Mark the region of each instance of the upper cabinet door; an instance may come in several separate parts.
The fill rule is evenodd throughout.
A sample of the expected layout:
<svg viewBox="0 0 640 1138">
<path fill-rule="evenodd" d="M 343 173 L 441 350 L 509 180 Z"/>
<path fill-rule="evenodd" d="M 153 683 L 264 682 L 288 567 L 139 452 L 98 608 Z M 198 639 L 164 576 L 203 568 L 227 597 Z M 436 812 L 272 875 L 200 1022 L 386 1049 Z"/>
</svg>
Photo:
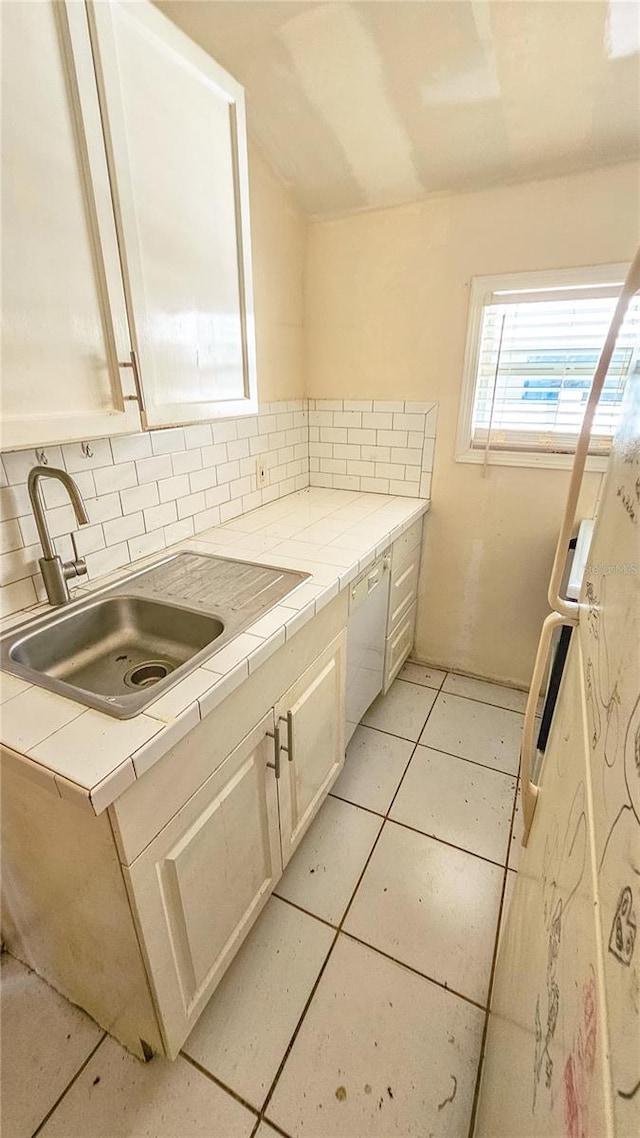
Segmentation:
<svg viewBox="0 0 640 1138">
<path fill-rule="evenodd" d="M 131 325 L 136 339 L 147 426 L 160 426 L 253 412 L 257 406 L 244 100 L 242 87 L 150 4 L 123 0 L 93 3 L 87 0 L 121 242 Z"/>
<path fill-rule="evenodd" d="M 81 5 L 43 1 L 39 3 L 2 3 L 2 149 L 3 449 L 10 449 L 140 429 L 138 405 L 125 397 L 134 394 L 131 371 L 120 370 L 119 361 L 130 364 L 130 349 L 109 184 L 86 15 Z"/>
</svg>

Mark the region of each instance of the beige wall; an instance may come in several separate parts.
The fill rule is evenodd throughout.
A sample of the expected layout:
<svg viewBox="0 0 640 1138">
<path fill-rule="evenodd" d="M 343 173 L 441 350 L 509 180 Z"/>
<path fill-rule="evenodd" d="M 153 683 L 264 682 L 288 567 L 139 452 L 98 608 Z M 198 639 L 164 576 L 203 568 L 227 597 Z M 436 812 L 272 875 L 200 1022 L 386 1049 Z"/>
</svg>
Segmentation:
<svg viewBox="0 0 640 1138">
<path fill-rule="evenodd" d="M 492 466 L 485 479 L 480 467 L 455 462 L 454 455 L 470 278 L 476 275 L 601 263 L 630 259 L 640 238 L 639 209 L 640 169 L 627 164 L 581 175 L 423 201 L 419 204 L 310 224 L 306 276 L 306 394 L 311 397 L 435 399 L 440 405 L 432 496 L 422 574 L 416 656 L 437 664 L 524 685 L 528 683 L 541 621 L 546 611 L 546 587 L 568 479 L 567 471 Z M 593 509 L 601 477 L 588 474 L 580 510 L 587 516 Z"/>
<path fill-rule="evenodd" d="M 273 173 L 254 146 L 250 146 L 249 161 L 253 276 L 256 326 L 256 343 L 259 398 L 261 402 L 295 399 L 303 397 L 304 376 L 303 359 L 303 279 L 307 222 L 295 207 L 292 195 Z"/>
</svg>

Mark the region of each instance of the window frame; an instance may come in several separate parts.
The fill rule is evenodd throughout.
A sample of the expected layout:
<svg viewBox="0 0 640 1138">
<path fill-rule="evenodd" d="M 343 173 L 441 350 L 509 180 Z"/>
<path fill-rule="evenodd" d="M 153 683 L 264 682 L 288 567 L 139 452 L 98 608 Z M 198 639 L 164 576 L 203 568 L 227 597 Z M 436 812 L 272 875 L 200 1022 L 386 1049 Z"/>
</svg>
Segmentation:
<svg viewBox="0 0 640 1138">
<path fill-rule="evenodd" d="M 593 266 L 496 274 L 471 278 L 464 359 L 460 395 L 455 457 L 458 462 L 484 465 L 485 449 L 472 446 L 472 422 L 476 390 L 477 366 L 486 297 L 498 291 L 519 290 L 526 291 L 588 285 L 597 286 L 616 281 L 624 282 L 629 268 L 629 262 L 617 262 Z M 574 452 L 557 453 L 535 449 L 499 450 L 489 447 L 486 462 L 491 465 L 560 469 L 572 468 Z M 586 470 L 606 471 L 608 455 L 589 455 L 586 462 Z"/>
</svg>

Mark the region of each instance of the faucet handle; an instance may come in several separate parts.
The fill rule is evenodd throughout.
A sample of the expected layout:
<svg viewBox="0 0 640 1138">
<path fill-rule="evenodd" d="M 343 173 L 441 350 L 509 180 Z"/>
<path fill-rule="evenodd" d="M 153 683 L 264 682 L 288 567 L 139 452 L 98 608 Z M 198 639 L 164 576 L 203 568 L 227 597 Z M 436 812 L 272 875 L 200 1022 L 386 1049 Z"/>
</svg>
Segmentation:
<svg viewBox="0 0 640 1138">
<path fill-rule="evenodd" d="M 75 533 L 71 531 L 70 537 L 74 553 L 74 561 L 69 564 L 69 568 L 73 570 L 73 573 L 70 573 L 69 576 L 79 576 L 87 574 L 87 566 L 84 557 L 80 556 L 77 546 Z"/>
</svg>

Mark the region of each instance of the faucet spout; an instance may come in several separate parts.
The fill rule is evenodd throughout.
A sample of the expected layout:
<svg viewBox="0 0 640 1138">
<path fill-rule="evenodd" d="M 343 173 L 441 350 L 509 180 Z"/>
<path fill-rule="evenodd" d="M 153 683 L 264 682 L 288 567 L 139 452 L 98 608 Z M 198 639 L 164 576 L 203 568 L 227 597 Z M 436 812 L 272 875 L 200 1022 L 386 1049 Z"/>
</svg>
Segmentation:
<svg viewBox="0 0 640 1138">
<path fill-rule="evenodd" d="M 60 605 L 68 602 L 70 598 L 67 580 L 75 576 L 87 574 L 86 561 L 76 555 L 75 560 L 63 563 L 60 557 L 56 554 L 48 528 L 41 491 L 41 481 L 45 478 L 52 478 L 62 483 L 68 493 L 78 524 L 83 525 L 88 524 L 89 519 L 81 493 L 74 479 L 64 470 L 39 465 L 32 468 L 28 476 L 28 492 L 44 556 L 39 561 L 49 601 L 53 605 Z"/>
</svg>

